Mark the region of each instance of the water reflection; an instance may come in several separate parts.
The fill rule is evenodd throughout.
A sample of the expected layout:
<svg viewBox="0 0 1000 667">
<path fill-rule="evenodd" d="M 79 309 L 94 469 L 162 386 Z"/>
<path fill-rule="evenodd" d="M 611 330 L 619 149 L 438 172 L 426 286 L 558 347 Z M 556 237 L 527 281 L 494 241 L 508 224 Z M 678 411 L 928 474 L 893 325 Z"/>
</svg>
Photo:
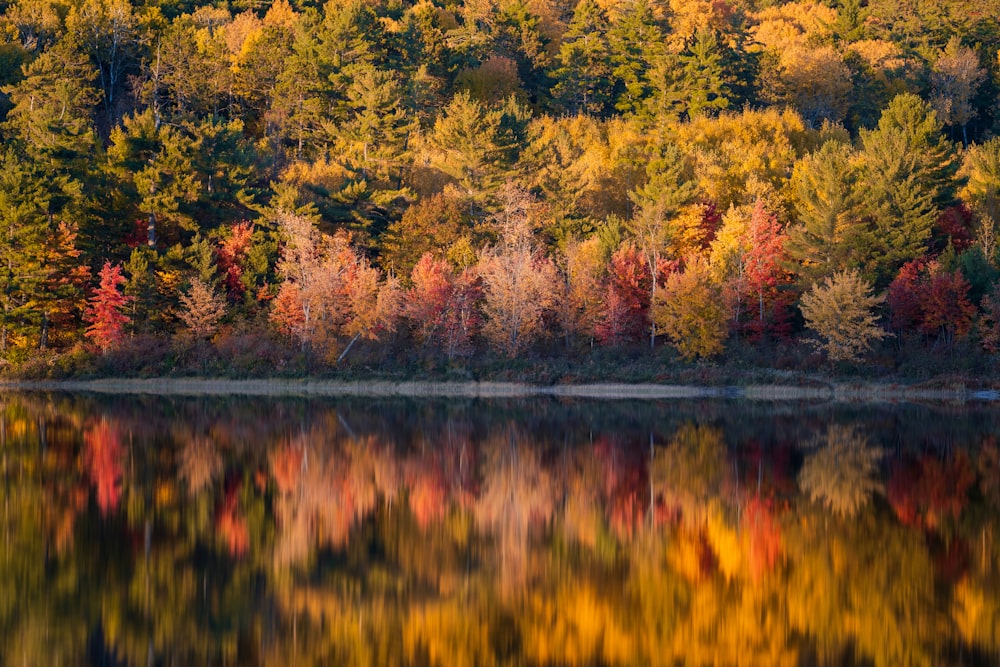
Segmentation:
<svg viewBox="0 0 1000 667">
<path fill-rule="evenodd" d="M 1000 451 L 996 438 L 998 415 L 988 408 L 884 408 L 696 403 L 274 401 L 5 395 L 0 406 L 3 495 L 0 558 L 0 664 L 175 665 L 488 664 L 996 664 L 1000 653 Z"/>
</svg>

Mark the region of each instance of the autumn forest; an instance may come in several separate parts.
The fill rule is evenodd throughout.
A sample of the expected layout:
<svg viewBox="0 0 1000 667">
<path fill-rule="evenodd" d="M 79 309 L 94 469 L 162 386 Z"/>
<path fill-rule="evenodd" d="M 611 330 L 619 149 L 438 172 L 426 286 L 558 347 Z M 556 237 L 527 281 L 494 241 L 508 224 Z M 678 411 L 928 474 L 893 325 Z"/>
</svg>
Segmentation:
<svg viewBox="0 0 1000 667">
<path fill-rule="evenodd" d="M 0 4 L 0 348 L 5 370 L 33 375 L 199 372 L 254 374 L 297 373 L 352 364 L 365 368 L 457 367 L 472 357 L 505 360 L 655 355 L 672 363 L 742 359 L 794 369 L 870 367 L 893 372 L 927 358 L 963 359 L 977 369 L 1000 349 L 1000 103 L 1000 7 L 996 2 L 701 0 L 355 0 L 197 3 L 189 0 L 13 0 Z"/>
</svg>

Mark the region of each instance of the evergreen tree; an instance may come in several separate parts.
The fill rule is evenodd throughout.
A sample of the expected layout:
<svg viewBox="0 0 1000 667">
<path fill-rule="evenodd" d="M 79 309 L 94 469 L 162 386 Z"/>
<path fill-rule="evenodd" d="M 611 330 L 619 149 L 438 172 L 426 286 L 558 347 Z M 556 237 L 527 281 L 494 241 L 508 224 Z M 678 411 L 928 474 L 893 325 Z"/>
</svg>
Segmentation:
<svg viewBox="0 0 1000 667">
<path fill-rule="evenodd" d="M 861 204 L 865 227 L 858 236 L 856 248 L 862 264 L 871 277 L 884 286 L 902 263 L 923 254 L 930 239 L 933 226 L 941 207 L 951 204 L 955 198 L 954 176 L 958 166 L 953 146 L 941 136 L 941 126 L 929 105 L 913 95 L 901 95 L 896 97 L 883 113 L 876 130 L 861 132 L 862 152 L 861 182 L 864 187 Z"/>
<path fill-rule="evenodd" d="M 855 230 L 857 203 L 855 154 L 849 145 L 830 140 L 817 151 L 796 163 L 790 184 L 797 222 L 789 227 L 785 250 L 794 262 L 788 267 L 799 275 L 801 285 L 807 286 L 848 267 L 852 252 L 852 235 Z"/>
<path fill-rule="evenodd" d="M 557 68 L 551 73 L 556 82 L 553 91 L 553 98 L 562 108 L 571 114 L 584 113 L 602 116 L 608 112 L 613 101 L 612 69 L 609 60 L 609 47 L 605 32 L 607 24 L 607 16 L 595 0 L 583 0 L 577 5 L 560 49 Z"/>
<path fill-rule="evenodd" d="M 29 345 L 29 339 L 40 328 L 42 311 L 38 304 L 45 294 L 47 270 L 45 265 L 51 198 L 46 176 L 43 172 L 8 149 L 2 156 L 0 167 L 0 305 L 2 309 L 0 325 L 0 352 L 6 353 L 11 346 L 24 347 Z"/>
<path fill-rule="evenodd" d="M 642 111 L 651 92 L 650 71 L 656 58 L 662 56 L 664 36 L 663 31 L 654 18 L 648 0 L 631 0 L 616 16 L 608 30 L 607 37 L 613 76 L 615 81 L 615 92 L 614 105 L 616 110 L 622 113 L 638 113 Z"/>
</svg>

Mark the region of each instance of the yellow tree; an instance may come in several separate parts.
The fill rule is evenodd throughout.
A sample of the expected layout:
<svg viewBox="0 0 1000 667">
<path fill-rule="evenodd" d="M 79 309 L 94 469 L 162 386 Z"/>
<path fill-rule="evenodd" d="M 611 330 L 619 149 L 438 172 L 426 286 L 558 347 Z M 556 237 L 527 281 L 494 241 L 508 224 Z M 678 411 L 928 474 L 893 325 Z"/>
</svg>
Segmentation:
<svg viewBox="0 0 1000 667">
<path fill-rule="evenodd" d="M 846 270 L 836 273 L 821 284 L 816 284 L 801 298 L 800 307 L 807 324 L 820 338 L 808 341 L 817 348 L 825 352 L 831 361 L 842 361 L 857 362 L 873 343 L 889 335 L 877 325 L 878 318 L 873 309 L 884 300 L 884 296 L 871 295 L 872 286 L 862 278 L 858 270 Z"/>
<path fill-rule="evenodd" d="M 722 304 L 721 289 L 712 277 L 710 267 L 704 259 L 698 256 L 689 259 L 683 271 L 672 274 L 667 280 L 664 289 L 656 293 L 652 306 L 652 318 L 657 328 L 668 336 L 673 346 L 688 360 L 713 356 L 722 352 L 727 333 L 726 312 Z"/>
</svg>

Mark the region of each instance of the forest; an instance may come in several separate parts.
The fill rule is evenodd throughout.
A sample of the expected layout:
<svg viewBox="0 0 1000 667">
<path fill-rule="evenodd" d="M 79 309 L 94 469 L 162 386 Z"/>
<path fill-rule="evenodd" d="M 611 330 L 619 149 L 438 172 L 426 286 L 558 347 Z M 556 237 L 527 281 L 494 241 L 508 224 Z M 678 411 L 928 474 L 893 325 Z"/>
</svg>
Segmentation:
<svg viewBox="0 0 1000 667">
<path fill-rule="evenodd" d="M 463 368 L 466 364 L 565 359 L 635 360 L 682 365 L 707 359 L 793 369 L 841 369 L 988 368 L 1000 346 L 1000 103 L 1000 2 L 868 0 L 354 0 L 197 3 L 185 0 L 11 0 L 0 14 L 0 350 L 2 372 L 44 376 L 187 372 L 248 374 L 309 373 L 351 366 L 362 369 Z"/>
</svg>

